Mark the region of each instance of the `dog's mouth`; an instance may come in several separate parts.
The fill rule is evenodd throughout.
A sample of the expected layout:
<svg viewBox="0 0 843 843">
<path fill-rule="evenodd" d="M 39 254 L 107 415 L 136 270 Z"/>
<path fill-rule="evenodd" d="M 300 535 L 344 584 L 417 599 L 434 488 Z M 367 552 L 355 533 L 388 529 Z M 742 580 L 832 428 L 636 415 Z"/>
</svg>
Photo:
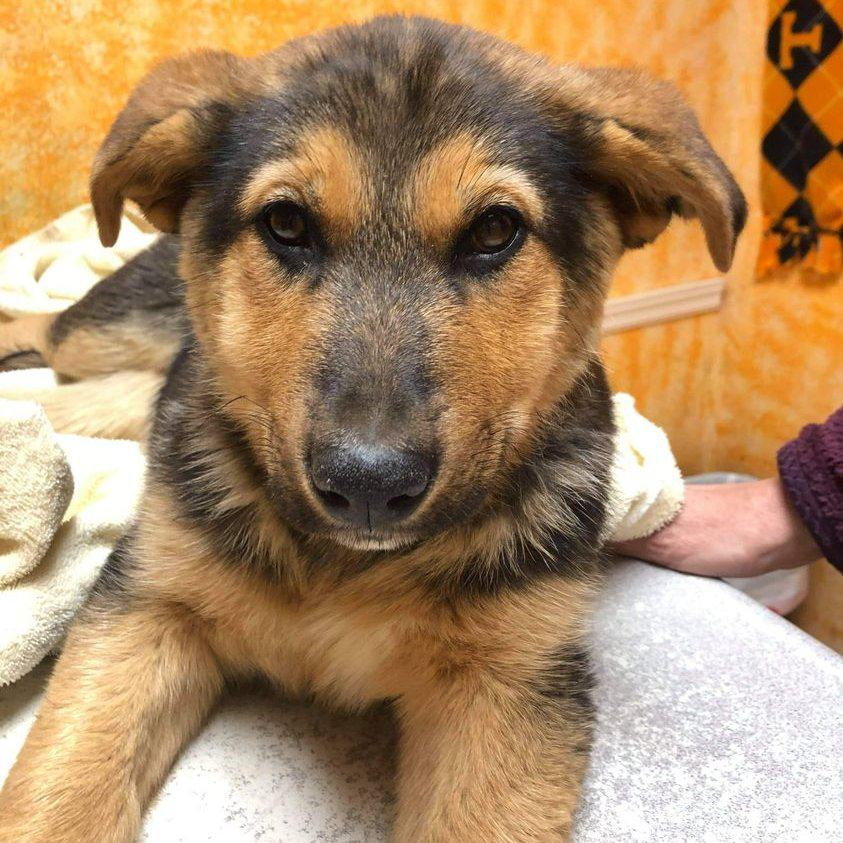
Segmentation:
<svg viewBox="0 0 843 843">
<path fill-rule="evenodd" d="M 331 540 L 342 546 L 353 550 L 367 552 L 389 552 L 409 549 L 420 541 L 419 535 L 411 533 L 395 532 L 391 533 L 369 534 L 360 531 L 346 530 L 334 530 L 329 536 Z"/>
</svg>

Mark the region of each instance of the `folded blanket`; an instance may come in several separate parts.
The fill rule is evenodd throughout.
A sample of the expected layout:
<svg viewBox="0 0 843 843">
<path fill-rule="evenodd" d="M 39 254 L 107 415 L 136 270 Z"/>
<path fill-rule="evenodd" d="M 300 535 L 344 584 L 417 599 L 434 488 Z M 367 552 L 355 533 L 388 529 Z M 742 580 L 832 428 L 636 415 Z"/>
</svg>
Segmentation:
<svg viewBox="0 0 843 843">
<path fill-rule="evenodd" d="M 34 402 L 0 400 L 0 488 L 7 491 L 0 499 L 0 523 L 3 527 L 0 537 L 0 587 L 7 586 L 24 577 L 35 568 L 45 555 L 70 503 L 74 486 L 69 464 L 41 408 Z"/>
<path fill-rule="evenodd" d="M 124 216 L 118 241 L 112 249 L 106 249 L 100 244 L 92 206 L 83 205 L 63 215 L 44 228 L 9 246 L 0 253 L 0 314 L 9 317 L 59 312 L 78 300 L 96 283 L 117 269 L 157 239 L 141 215 L 129 208 Z"/>
<path fill-rule="evenodd" d="M 14 449 L 18 458 L 0 468 L 0 547 L 6 546 L 8 536 L 17 536 L 12 553 L 3 557 L 4 581 L 0 590 L 0 685 L 9 684 L 29 671 L 60 643 L 69 624 L 89 592 L 113 546 L 131 523 L 142 485 L 145 462 L 139 443 L 54 433 L 42 409 L 33 402 L 0 400 L 0 434 L 2 457 Z"/>
<path fill-rule="evenodd" d="M 85 599 L 117 538 L 129 528 L 142 485 L 144 458 L 139 443 L 55 433 L 40 407 L 30 400 L 2 400 L 4 396 L 24 397 L 57 387 L 50 370 L 36 369 L 0 373 L 0 648 L 0 686 L 16 680 L 59 645 L 72 618 Z M 0 318 L 59 311 L 84 295 L 96 283 L 155 240 L 140 218 L 129 211 L 121 227 L 120 239 L 113 250 L 103 248 L 98 241 L 92 210 L 86 205 L 67 213 L 51 225 L 0 252 Z M 604 537 L 620 540 L 646 536 L 671 520 L 681 508 L 684 486 L 664 432 L 637 413 L 630 395 L 617 394 L 613 406 L 618 433 L 613 464 L 610 501 Z"/>
</svg>

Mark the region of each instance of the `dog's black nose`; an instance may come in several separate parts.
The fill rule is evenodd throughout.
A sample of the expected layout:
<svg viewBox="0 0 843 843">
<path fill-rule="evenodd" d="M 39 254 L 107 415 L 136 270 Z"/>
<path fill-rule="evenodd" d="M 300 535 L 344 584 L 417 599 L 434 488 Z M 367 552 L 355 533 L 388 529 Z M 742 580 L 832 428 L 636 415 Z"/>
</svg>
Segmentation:
<svg viewBox="0 0 843 843">
<path fill-rule="evenodd" d="M 408 517 L 420 503 L 430 482 L 432 470 L 432 458 L 416 452 L 382 445 L 363 444 L 345 445 L 326 444 L 314 446 L 311 455 L 311 474 L 313 486 L 326 509 L 333 517 L 368 531 L 395 524 Z"/>
</svg>

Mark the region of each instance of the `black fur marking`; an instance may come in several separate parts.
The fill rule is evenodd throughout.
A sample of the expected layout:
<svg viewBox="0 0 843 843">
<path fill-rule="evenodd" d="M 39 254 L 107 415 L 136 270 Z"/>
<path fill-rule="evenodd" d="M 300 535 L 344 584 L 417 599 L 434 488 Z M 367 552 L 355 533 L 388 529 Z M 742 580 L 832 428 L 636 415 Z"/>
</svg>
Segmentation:
<svg viewBox="0 0 843 843">
<path fill-rule="evenodd" d="M 421 311 L 425 297 L 413 293 L 397 271 L 386 266 L 380 267 L 373 247 L 370 260 L 361 256 L 343 270 L 344 279 L 326 278 L 323 285 L 336 303 L 334 317 L 325 330 L 330 341 L 317 371 L 314 383 L 313 432 L 317 438 L 369 439 L 400 443 L 402 447 L 436 455 L 436 443 L 431 439 L 437 426 L 431 403 L 436 386 L 429 360 L 432 340 Z M 374 343 L 371 338 L 380 335 L 390 336 L 389 344 Z M 360 290 L 368 290 L 368 295 L 360 297 Z M 371 301 L 378 301 L 378 307 L 372 307 Z"/>
<path fill-rule="evenodd" d="M 20 350 L 8 354 L 0 360 L 0 372 L 14 371 L 35 368 L 42 368 L 48 365 L 40 353 L 34 350 Z"/>
<path fill-rule="evenodd" d="M 78 302 L 58 315 L 50 327 L 49 340 L 56 347 L 79 328 L 110 329 L 133 319 L 143 322 L 145 329 L 165 334 L 179 340 L 186 330 L 183 284 L 178 273 L 179 244 L 178 237 L 162 236 L 154 244 L 97 284 Z"/>
<path fill-rule="evenodd" d="M 131 600 L 133 592 L 132 583 L 132 576 L 137 565 L 134 555 L 134 536 L 132 530 L 119 539 L 115 545 L 101 570 L 90 595 L 89 602 L 99 606 L 106 604 L 111 608 L 126 608 Z"/>
<path fill-rule="evenodd" d="M 215 552 L 230 562 L 251 565 L 258 569 L 269 570 L 277 565 L 255 541 L 258 525 L 257 507 L 253 505 L 225 509 L 221 506 L 232 485 L 217 479 L 209 483 L 209 472 L 213 471 L 215 453 L 222 453 L 234 457 L 239 467 L 257 486 L 266 487 L 267 480 L 241 430 L 227 417 L 221 414 L 211 398 L 196 387 L 201 378 L 199 356 L 193 343 L 183 348 L 174 361 L 158 400 L 149 446 L 150 476 L 163 482 L 173 492 L 180 507 L 180 515 L 190 523 L 205 530 Z"/>
<path fill-rule="evenodd" d="M 613 122 L 615 123 L 637 139 L 653 147 L 658 147 L 660 142 L 659 136 L 651 130 L 630 124 L 617 118 L 612 118 Z"/>
<path fill-rule="evenodd" d="M 564 712 L 566 720 L 576 717 L 590 726 L 594 720 L 596 709 L 592 696 L 595 684 L 595 680 L 588 653 L 582 645 L 577 643 L 568 643 L 561 646 L 547 657 L 546 666 L 540 677 L 532 683 L 539 697 L 540 705 L 550 705 Z M 573 748 L 587 754 L 591 741 L 587 739 Z"/>
<path fill-rule="evenodd" d="M 730 173 L 726 171 L 728 178 L 731 210 L 732 216 L 732 225 L 734 241 L 739 236 L 747 222 L 748 214 L 748 205 L 745 196 L 738 186 L 732 178 Z"/>
<path fill-rule="evenodd" d="M 430 589 L 447 593 L 453 597 L 477 597 L 490 596 L 507 589 L 522 588 L 542 579 L 554 576 L 590 577 L 602 570 L 604 560 L 599 548 L 609 490 L 609 477 L 614 431 L 611 408 L 611 396 L 602 366 L 595 361 L 559 406 L 555 415 L 546 421 L 544 432 L 511 481 L 509 494 L 488 516 L 495 517 L 507 511 L 513 519 L 523 518 L 523 503 L 533 494 L 553 494 L 554 500 L 567 516 L 563 519 L 572 525 L 565 532 L 554 531 L 547 535 L 541 549 L 528 545 L 519 549 L 513 558 L 504 560 L 491 571 L 485 561 L 467 562 L 456 576 L 429 580 Z M 553 477 L 558 473 L 581 472 L 593 481 L 587 492 L 574 493 L 559 485 Z"/>
<path fill-rule="evenodd" d="M 677 196 L 670 196 L 665 203 L 665 209 L 669 214 L 674 215 L 681 214 L 682 208 L 681 198 Z"/>
<path fill-rule="evenodd" d="M 550 564 L 545 561 L 543 567 L 532 564 L 535 560 L 527 560 L 527 564 L 520 558 L 506 561 L 490 570 L 486 562 L 478 559 L 468 560 L 464 563 L 458 575 L 429 579 L 431 591 L 446 595 L 451 599 L 464 599 L 471 600 L 487 597 L 492 597 L 506 591 L 523 589 L 544 579 L 557 576 L 564 565 L 562 558 L 557 558 Z"/>
</svg>

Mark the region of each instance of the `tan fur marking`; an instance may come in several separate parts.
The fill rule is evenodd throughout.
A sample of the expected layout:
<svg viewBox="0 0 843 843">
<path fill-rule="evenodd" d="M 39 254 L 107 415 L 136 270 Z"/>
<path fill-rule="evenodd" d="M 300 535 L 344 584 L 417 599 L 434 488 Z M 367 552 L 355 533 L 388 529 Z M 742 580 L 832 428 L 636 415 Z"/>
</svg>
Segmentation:
<svg viewBox="0 0 843 843">
<path fill-rule="evenodd" d="M 40 314 L 31 316 L 23 317 L 6 322 L 0 321 L 0 361 L 5 356 L 16 352 L 34 350 L 43 355 L 49 352 L 48 332 L 52 322 L 56 319 L 56 314 Z"/>
<path fill-rule="evenodd" d="M 223 105 L 231 108 L 270 89 L 279 81 L 284 63 L 268 54 L 254 59 L 244 59 L 223 51 L 202 50 L 164 61 L 148 74 L 135 90 L 97 154 L 91 175 L 91 195 L 102 242 L 109 246 L 116 242 L 124 199 L 134 199 L 150 222 L 165 231 L 177 231 L 181 209 L 187 197 L 190 182 L 197 168 L 204 163 L 202 137 L 207 115 L 200 115 L 206 106 Z"/>
<path fill-rule="evenodd" d="M 571 365 L 570 350 L 576 347 L 581 330 L 566 332 L 562 309 L 564 283 L 545 247 L 531 237 L 499 275 L 493 288 L 472 290 L 465 305 L 451 313 L 446 321 L 431 314 L 430 325 L 441 328 L 433 345 L 435 365 L 444 388 L 445 406 L 450 408 L 444 426 L 447 450 L 467 456 L 479 447 L 491 467 L 495 448 L 501 455 L 503 442 L 500 433 L 506 429 L 513 447 L 525 442 L 537 418 L 575 379 L 583 367 Z M 493 164 L 482 140 L 463 133 L 443 143 L 420 164 L 411 189 L 412 218 L 426 237 L 448 247 L 476 213 L 493 204 L 512 204 L 532 226 L 540 222 L 544 211 L 539 194 L 523 173 L 509 166 Z M 470 482 L 460 464 L 473 464 L 470 455 L 464 463 L 454 463 L 455 472 L 443 474 L 441 484 L 458 483 L 460 475 Z M 493 430 L 478 433 L 478 424 L 491 417 L 500 420 Z"/>
<path fill-rule="evenodd" d="M 0 388 L 0 398 L 35 401 L 41 404 L 55 432 L 89 436 L 146 441 L 152 421 L 152 408 L 156 397 L 164 381 L 164 376 L 154 372 L 126 371 L 85 379 L 76 383 L 63 384 L 51 389 L 20 387 L 14 389 Z"/>
<path fill-rule="evenodd" d="M 94 328 L 82 327 L 75 329 L 56 346 L 50 348 L 45 356 L 50 366 L 61 375 L 74 378 L 83 378 L 112 373 L 127 369 L 146 370 L 162 373 L 166 372 L 177 350 L 177 346 L 169 335 L 164 334 L 158 335 L 150 325 L 139 322 L 124 322 L 116 326 L 105 325 Z"/>
<path fill-rule="evenodd" d="M 564 725 L 547 720 L 530 698 L 501 683 L 477 681 L 434 685 L 421 695 L 406 695 L 398 701 L 403 737 L 399 768 L 397 817 L 394 835 L 395 843 L 556 843 L 568 839 L 587 759 L 581 748 L 591 737 L 577 725 Z"/>
<path fill-rule="evenodd" d="M 222 686 L 221 672 L 187 612 L 173 605 L 158 605 L 100 618 L 96 609 L 87 611 L 74 626 L 49 684 L 39 715 L 0 795 L 0 843 L 127 843 L 136 838 L 143 810 L 183 744 L 197 730 Z"/>
<path fill-rule="evenodd" d="M 229 667 L 254 666 L 294 693 L 313 690 L 353 708 L 382 697 L 399 696 L 404 739 L 397 841 L 555 841 L 569 828 L 585 758 L 581 748 L 588 740 L 575 721 L 561 732 L 545 712 L 534 685 L 550 666 L 547 656 L 566 644 L 581 642 L 594 584 L 556 580 L 533 586 L 505 600 L 479 600 L 454 611 L 431 602 L 414 587 L 401 587 L 401 572 L 377 567 L 343 585 L 311 582 L 306 595 L 294 597 L 285 589 L 218 562 L 204 549 L 201 537 L 189 530 L 175 532 L 168 516 L 172 505 L 165 492 L 153 490 L 148 497 L 142 535 L 143 557 L 157 559 L 155 579 L 149 581 L 159 601 L 177 598 L 193 607 L 205 623 L 215 652 Z M 453 798 L 465 792 L 473 793 L 470 806 Z M 517 807 L 525 799 L 531 806 L 529 813 Z M 518 629 L 530 629 L 530 636 L 512 635 Z"/>
<path fill-rule="evenodd" d="M 511 204 L 534 224 L 541 220 L 543 209 L 540 195 L 524 173 L 514 167 L 493 163 L 482 139 L 466 134 L 461 134 L 445 141 L 422 160 L 413 179 L 410 193 L 411 217 L 425 236 L 434 242 L 450 241 L 471 220 L 471 216 L 494 204 Z"/>
<path fill-rule="evenodd" d="M 221 403 L 243 396 L 229 404 L 227 411 L 242 423 L 256 452 L 272 464 L 280 460 L 298 472 L 297 480 L 306 491 L 310 487 L 302 474 L 300 453 L 289 449 L 301 446 L 307 420 L 304 400 L 311 388 L 310 377 L 318 356 L 318 343 L 331 311 L 331 303 L 301 284 L 289 283 L 283 270 L 254 232 L 248 232 L 231 248 L 214 274 L 213 282 L 204 283 L 200 273 L 187 287 L 187 298 L 196 332 L 212 355 Z M 284 432 L 283 438 L 272 436 L 270 428 Z"/>
<path fill-rule="evenodd" d="M 442 428 L 446 453 L 459 454 L 453 461 L 443 460 L 442 485 L 477 482 L 475 453 L 482 455 L 483 476 L 500 472 L 496 459 L 517 462 L 540 417 L 567 391 L 583 371 L 592 353 L 597 336 L 588 320 L 599 308 L 599 289 L 588 297 L 594 301 L 592 308 L 565 307 L 566 280 L 560 274 L 546 248 L 538 239 L 528 237 L 521 249 L 499 273 L 494 284 L 471 289 L 465 303 L 445 321 L 431 321 L 437 329 L 433 358 L 448 409 Z"/>
<path fill-rule="evenodd" d="M 239 206 L 244 215 L 252 216 L 262 207 L 275 200 L 290 200 L 314 209 L 327 224 L 327 233 L 347 236 L 364 213 L 367 193 L 366 179 L 362 161 L 352 142 L 344 133 L 329 127 L 319 127 L 300 139 L 298 151 L 293 158 L 267 163 L 259 169 L 244 190 Z"/>
<path fill-rule="evenodd" d="M 173 523 L 171 493 L 152 482 L 142 505 L 138 542 L 141 558 L 155 559 L 156 576 L 148 580 L 149 596 L 164 603 L 176 600 L 192 608 L 208 625 L 214 648 L 229 665 L 258 665 L 282 684 L 296 691 L 316 690 L 352 707 L 401 693 L 442 676 L 463 672 L 491 670 L 524 685 L 540 673 L 546 654 L 566 642 L 579 641 L 596 584 L 586 581 L 548 580 L 502 600 L 476 600 L 455 611 L 432 600 L 407 573 L 407 568 L 431 568 L 429 556 L 440 548 L 421 548 L 416 554 L 337 583 L 333 575 L 310 575 L 305 595 L 281 583 L 271 586 L 263 576 L 218 561 L 198 530 Z M 324 563 L 326 569 L 355 553 L 338 547 Z M 530 628 L 529 637 L 513 636 L 512 630 Z"/>
</svg>

